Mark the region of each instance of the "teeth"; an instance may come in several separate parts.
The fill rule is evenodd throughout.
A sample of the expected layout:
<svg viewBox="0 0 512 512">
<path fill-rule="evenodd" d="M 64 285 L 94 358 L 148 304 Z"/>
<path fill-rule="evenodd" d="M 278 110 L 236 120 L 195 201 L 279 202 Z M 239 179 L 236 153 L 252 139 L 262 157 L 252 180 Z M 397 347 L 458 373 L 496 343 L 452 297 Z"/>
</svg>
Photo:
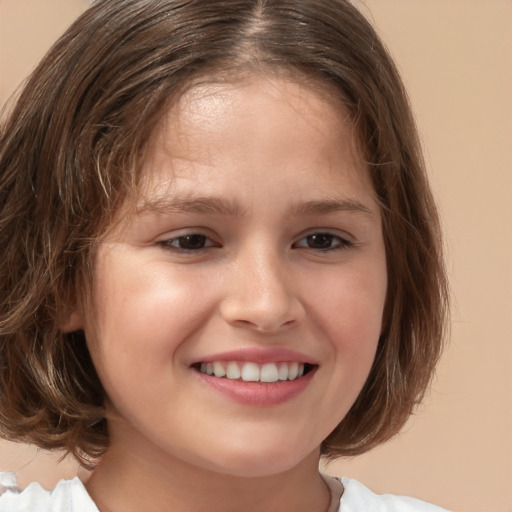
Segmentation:
<svg viewBox="0 0 512 512">
<path fill-rule="evenodd" d="M 229 362 L 227 366 L 226 373 L 226 378 L 235 380 L 240 378 L 241 377 L 241 373 L 237 363 L 233 362 Z"/>
<path fill-rule="evenodd" d="M 262 365 L 260 379 L 263 382 L 276 382 L 278 379 L 279 375 L 278 370 L 276 365 L 272 363 L 268 364 Z"/>
<path fill-rule="evenodd" d="M 243 381 L 252 382 L 256 382 L 260 380 L 260 371 L 258 365 L 255 363 L 246 363 L 242 365 L 241 377 Z"/>
<path fill-rule="evenodd" d="M 236 361 L 224 362 L 216 361 L 212 363 L 201 363 L 199 372 L 219 378 L 226 378 L 232 380 L 236 380 L 240 379 L 247 382 L 263 382 L 270 383 L 279 381 L 294 380 L 304 375 L 304 364 L 296 362 L 289 363 L 285 362 L 276 364 L 274 363 L 267 363 L 262 365 L 252 362 L 234 362 Z"/>
<path fill-rule="evenodd" d="M 223 365 L 219 362 L 214 362 L 213 365 L 213 372 L 216 378 L 217 377 L 224 377 L 226 374 L 226 370 L 225 370 Z"/>
<path fill-rule="evenodd" d="M 289 380 L 293 380 L 296 378 L 297 378 L 299 366 L 298 363 L 295 362 L 290 365 L 289 370 L 288 378 Z"/>
<path fill-rule="evenodd" d="M 283 364 L 279 367 L 278 376 L 278 380 L 284 381 L 288 380 L 289 373 L 289 369 L 287 364 Z"/>
</svg>

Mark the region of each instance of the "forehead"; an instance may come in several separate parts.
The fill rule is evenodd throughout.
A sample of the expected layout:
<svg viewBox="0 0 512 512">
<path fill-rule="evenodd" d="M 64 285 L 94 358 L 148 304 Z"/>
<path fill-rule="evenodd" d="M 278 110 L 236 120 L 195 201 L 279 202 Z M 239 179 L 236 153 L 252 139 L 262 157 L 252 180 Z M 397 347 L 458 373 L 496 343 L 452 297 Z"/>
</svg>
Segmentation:
<svg viewBox="0 0 512 512">
<path fill-rule="evenodd" d="M 317 165 L 319 161 L 334 162 L 342 155 L 345 162 L 344 172 L 355 174 L 368 186 L 370 182 L 367 167 L 362 159 L 354 126 L 338 92 L 327 87 L 309 83 L 305 85 L 288 78 L 254 74 L 233 82 L 203 82 L 189 89 L 172 104 L 153 133 L 147 152 L 141 178 L 141 197 L 167 184 L 171 189 L 177 178 L 211 178 L 212 169 L 234 167 L 247 169 L 248 163 L 255 170 L 272 166 L 276 173 L 293 164 L 298 175 Z M 339 171 L 335 165 L 324 165 L 325 171 L 335 173 Z"/>
</svg>

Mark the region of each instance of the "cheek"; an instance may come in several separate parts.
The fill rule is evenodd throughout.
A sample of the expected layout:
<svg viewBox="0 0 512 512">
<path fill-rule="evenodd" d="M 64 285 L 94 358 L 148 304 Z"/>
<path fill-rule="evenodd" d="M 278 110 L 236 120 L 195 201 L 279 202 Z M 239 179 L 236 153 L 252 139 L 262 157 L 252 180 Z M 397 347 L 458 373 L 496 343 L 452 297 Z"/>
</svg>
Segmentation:
<svg viewBox="0 0 512 512">
<path fill-rule="evenodd" d="M 315 321 L 315 327 L 329 342 L 325 345 L 330 347 L 334 373 L 337 379 L 352 380 L 355 389 L 362 386 L 372 366 L 382 330 L 383 313 L 387 289 L 387 280 L 384 263 L 367 268 L 363 271 L 340 272 L 336 279 L 316 282 L 330 283 L 317 288 L 308 306 Z"/>
<path fill-rule="evenodd" d="M 133 257 L 127 256 L 123 258 L 117 258 L 116 263 L 108 266 L 108 272 L 99 270 L 97 274 L 102 277 L 97 282 L 94 292 L 96 299 L 95 306 L 96 316 L 100 325 L 107 331 L 118 329 L 128 331 L 135 328 L 137 332 L 158 332 L 159 328 L 171 324 L 185 324 L 188 317 L 198 312 L 206 301 L 205 294 L 195 294 L 194 290 L 201 290 L 201 279 L 198 273 L 176 271 L 164 262 L 146 266 Z"/>
<path fill-rule="evenodd" d="M 189 337 L 208 313 L 212 300 L 207 293 L 194 293 L 194 290 L 201 289 L 200 276 L 191 272 L 173 272 L 171 267 L 165 263 L 146 266 L 131 255 L 116 255 L 115 265 L 106 256 L 98 266 L 94 292 L 93 310 L 86 322 L 86 335 L 93 360 L 102 380 L 116 380 L 126 378 L 121 374 L 143 374 L 154 370 L 154 365 L 161 366 L 172 364 L 173 356 L 183 341 Z M 143 361 L 151 364 L 139 364 Z"/>
<path fill-rule="evenodd" d="M 383 314 L 387 291 L 387 278 L 384 260 L 374 267 L 350 268 L 341 269 L 336 275 L 332 275 L 327 279 L 317 278 L 315 283 L 310 283 L 309 304 L 310 309 L 314 309 L 322 318 L 322 322 L 332 331 L 353 330 L 355 336 L 359 331 L 360 336 L 364 337 L 376 332 L 379 336 L 382 328 Z"/>
</svg>

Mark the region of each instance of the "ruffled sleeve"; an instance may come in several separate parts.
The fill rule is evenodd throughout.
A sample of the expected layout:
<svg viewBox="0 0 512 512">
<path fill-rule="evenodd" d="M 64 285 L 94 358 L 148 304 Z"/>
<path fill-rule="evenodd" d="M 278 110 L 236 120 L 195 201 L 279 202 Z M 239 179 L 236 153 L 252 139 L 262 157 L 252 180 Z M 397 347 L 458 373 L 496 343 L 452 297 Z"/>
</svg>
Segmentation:
<svg viewBox="0 0 512 512">
<path fill-rule="evenodd" d="M 0 471 L 0 496 L 6 493 L 6 492 L 19 493 L 17 478 L 16 473 L 8 471 Z"/>
<path fill-rule="evenodd" d="M 0 512 L 100 512 L 88 494 L 82 482 L 76 477 L 72 480 L 61 480 L 53 491 L 48 491 L 36 482 L 29 484 L 23 491 L 19 491 L 16 474 L 11 472 L 0 472 Z"/>
</svg>

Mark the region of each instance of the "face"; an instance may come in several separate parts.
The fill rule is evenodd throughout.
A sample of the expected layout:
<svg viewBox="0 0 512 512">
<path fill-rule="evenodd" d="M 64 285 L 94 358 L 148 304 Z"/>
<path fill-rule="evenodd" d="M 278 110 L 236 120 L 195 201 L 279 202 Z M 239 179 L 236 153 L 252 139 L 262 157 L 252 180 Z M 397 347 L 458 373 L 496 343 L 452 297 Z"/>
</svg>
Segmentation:
<svg viewBox="0 0 512 512">
<path fill-rule="evenodd" d="M 381 329 L 387 282 L 385 255 L 380 216 L 367 172 L 355 149 L 353 130 L 344 110 L 328 94 L 322 95 L 288 80 L 254 76 L 238 83 L 199 85 L 189 91 L 174 105 L 155 135 L 143 175 L 142 193 L 136 205 L 98 247 L 91 308 L 81 313 L 91 355 L 110 401 L 110 433 L 115 444 L 117 431 L 124 431 L 124 444 L 151 447 L 152 454 L 203 469 L 241 476 L 261 476 L 288 470 L 318 451 L 321 443 L 347 413 L 360 391 L 372 365 Z"/>
</svg>

